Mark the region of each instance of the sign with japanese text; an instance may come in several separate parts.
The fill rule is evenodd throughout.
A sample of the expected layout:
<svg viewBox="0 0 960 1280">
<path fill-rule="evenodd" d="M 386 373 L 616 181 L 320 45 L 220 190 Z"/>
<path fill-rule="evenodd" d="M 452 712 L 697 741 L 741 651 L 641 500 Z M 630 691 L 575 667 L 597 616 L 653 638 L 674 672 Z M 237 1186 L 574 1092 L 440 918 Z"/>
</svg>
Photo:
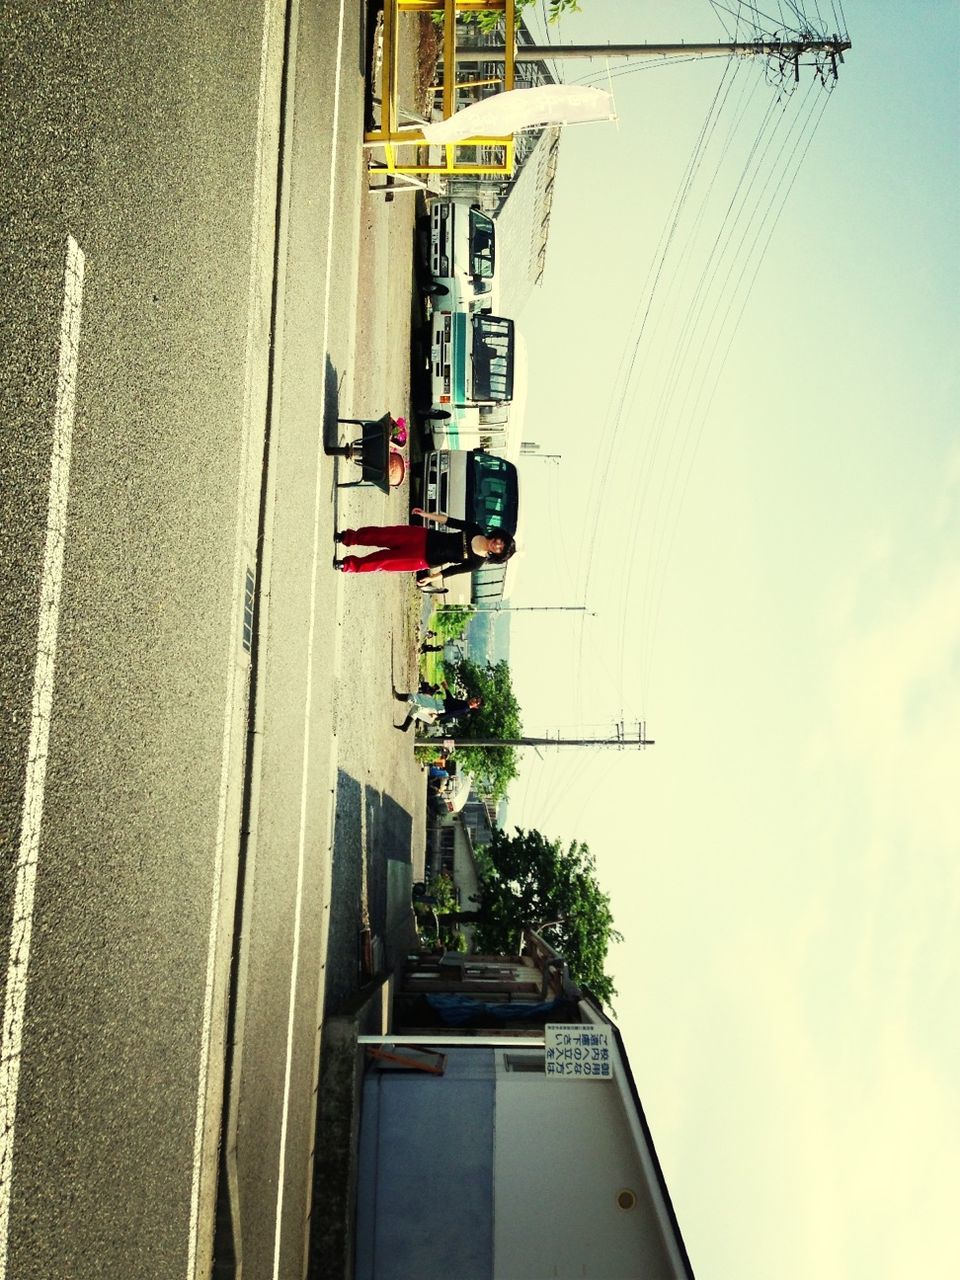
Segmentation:
<svg viewBox="0 0 960 1280">
<path fill-rule="evenodd" d="M 545 1025 L 545 1072 L 548 1077 L 594 1079 L 611 1079 L 613 1075 L 609 1030 L 605 1027 L 586 1024 L 549 1024 Z"/>
</svg>

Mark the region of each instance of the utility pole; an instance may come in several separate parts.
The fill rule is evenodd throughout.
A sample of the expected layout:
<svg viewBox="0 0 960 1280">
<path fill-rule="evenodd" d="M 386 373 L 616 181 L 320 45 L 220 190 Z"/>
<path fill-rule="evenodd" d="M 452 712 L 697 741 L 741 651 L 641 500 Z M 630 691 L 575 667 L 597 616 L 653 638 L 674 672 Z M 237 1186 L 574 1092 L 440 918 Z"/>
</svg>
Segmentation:
<svg viewBox="0 0 960 1280">
<path fill-rule="evenodd" d="M 590 737 L 578 738 L 543 737 L 524 737 L 516 739 L 497 739 L 481 740 L 444 738 L 448 745 L 452 743 L 453 748 L 480 747 L 510 747 L 537 746 L 614 747 L 621 749 L 628 747 L 644 748 L 655 744 L 655 740 L 647 739 L 645 722 L 638 723 L 635 737 L 627 737 L 623 721 L 614 726 L 615 736 L 607 738 Z M 430 740 L 421 738 L 422 743 Z"/>
<path fill-rule="evenodd" d="M 486 613 L 518 612 L 525 611 L 549 611 L 588 612 L 586 605 L 576 606 L 503 606 L 498 604 L 491 607 L 474 606 L 474 612 L 469 616 L 475 616 Z M 465 606 L 439 606 L 434 610 L 438 613 L 445 612 L 458 612 Z M 592 612 L 589 616 L 596 616 Z"/>
<path fill-rule="evenodd" d="M 804 38 L 789 40 L 761 39 L 749 41 L 620 45 L 518 45 L 515 54 L 515 62 L 534 62 L 572 58 L 622 58 L 740 56 L 744 57 L 761 56 L 796 65 L 803 54 L 825 55 L 833 60 L 833 71 L 836 75 L 836 60 L 843 61 L 843 53 L 851 49 L 851 41 L 834 36 L 830 38 Z M 473 46 L 456 49 L 456 61 L 477 63 L 502 60 L 506 54 L 503 46 Z"/>
<path fill-rule="evenodd" d="M 554 611 L 577 612 L 587 612 L 586 606 L 502 606 L 498 605 L 488 609 L 477 610 L 480 612 L 496 613 L 509 612 L 539 611 L 541 612 Z M 596 616 L 592 612 L 589 616 Z"/>
</svg>

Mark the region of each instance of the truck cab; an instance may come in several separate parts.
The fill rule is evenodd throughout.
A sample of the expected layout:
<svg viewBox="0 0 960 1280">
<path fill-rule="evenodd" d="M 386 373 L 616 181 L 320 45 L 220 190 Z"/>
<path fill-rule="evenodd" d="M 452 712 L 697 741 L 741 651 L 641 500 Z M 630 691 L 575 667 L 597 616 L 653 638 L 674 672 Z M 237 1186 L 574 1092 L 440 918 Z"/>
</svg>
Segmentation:
<svg viewBox="0 0 960 1280">
<path fill-rule="evenodd" d="M 499 424 L 502 431 L 513 395 L 515 348 L 514 324 L 512 320 L 482 312 L 437 310 L 432 314 L 430 332 L 430 407 L 427 413 L 435 449 L 459 449 L 483 444 L 484 421 Z"/>
<path fill-rule="evenodd" d="M 495 224 L 476 204 L 463 197 L 438 197 L 431 201 L 428 214 L 429 228 L 428 275 L 427 290 L 435 306 L 445 310 L 492 310 L 496 278 L 496 241 Z"/>
</svg>

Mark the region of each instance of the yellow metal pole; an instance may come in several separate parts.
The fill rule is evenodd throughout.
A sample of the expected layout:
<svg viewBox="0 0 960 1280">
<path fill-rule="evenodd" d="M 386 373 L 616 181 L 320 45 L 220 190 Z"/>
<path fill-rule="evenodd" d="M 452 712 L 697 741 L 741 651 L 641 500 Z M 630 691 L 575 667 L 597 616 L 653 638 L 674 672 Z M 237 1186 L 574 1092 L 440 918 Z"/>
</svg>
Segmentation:
<svg viewBox="0 0 960 1280">
<path fill-rule="evenodd" d="M 442 116 L 446 120 L 456 112 L 457 58 L 456 25 L 457 12 L 491 10 L 504 12 L 505 30 L 504 75 L 469 83 L 465 87 L 483 87 L 500 83 L 508 90 L 514 86 L 516 23 L 515 0 L 384 0 L 383 47 L 380 128 L 364 134 L 365 145 L 384 147 L 386 171 L 407 174 L 453 174 L 499 175 L 512 173 L 514 158 L 513 137 L 477 137 L 443 145 L 443 162 L 437 166 L 425 163 L 400 164 L 397 149 L 404 146 L 423 146 L 425 141 L 419 129 L 401 128 L 399 122 L 397 45 L 400 12 L 439 13 L 443 15 L 443 83 L 432 90 L 442 92 Z M 502 162 L 460 164 L 457 160 L 458 148 L 485 146 L 502 148 L 504 158 Z"/>
</svg>

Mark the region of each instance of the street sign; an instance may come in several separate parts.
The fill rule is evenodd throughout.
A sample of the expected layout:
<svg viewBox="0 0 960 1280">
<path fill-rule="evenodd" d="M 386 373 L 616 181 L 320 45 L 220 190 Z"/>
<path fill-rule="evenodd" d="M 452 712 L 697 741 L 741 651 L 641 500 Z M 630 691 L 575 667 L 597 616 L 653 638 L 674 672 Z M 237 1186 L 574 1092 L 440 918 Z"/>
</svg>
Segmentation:
<svg viewBox="0 0 960 1280">
<path fill-rule="evenodd" d="M 560 1079 L 613 1079 L 613 1058 L 608 1027 L 589 1024 L 545 1024 L 545 1072 L 548 1077 Z"/>
</svg>

